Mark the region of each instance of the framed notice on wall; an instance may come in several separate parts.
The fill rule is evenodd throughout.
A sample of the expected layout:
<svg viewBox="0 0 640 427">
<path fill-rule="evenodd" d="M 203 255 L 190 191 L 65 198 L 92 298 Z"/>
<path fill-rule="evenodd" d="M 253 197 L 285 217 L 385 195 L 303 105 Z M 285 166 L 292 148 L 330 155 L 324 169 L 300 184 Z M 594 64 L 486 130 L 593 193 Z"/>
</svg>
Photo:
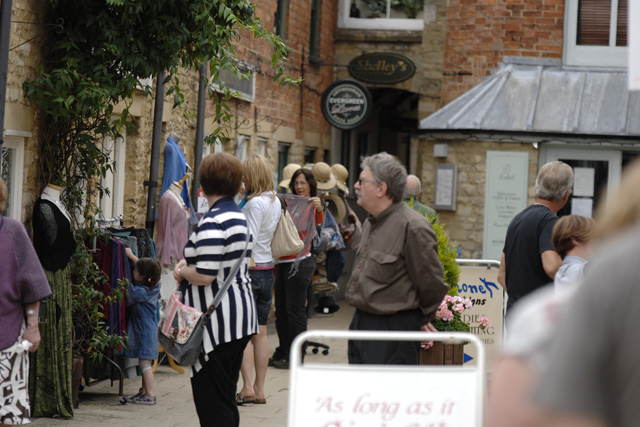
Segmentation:
<svg viewBox="0 0 640 427">
<path fill-rule="evenodd" d="M 435 196 L 434 209 L 439 210 L 456 210 L 457 188 L 457 164 L 436 164 Z"/>
<path fill-rule="evenodd" d="M 529 154 L 524 152 L 487 151 L 483 243 L 483 258 L 500 261 L 504 245 L 507 228 L 513 217 L 527 206 L 527 201 L 529 165 Z"/>
</svg>

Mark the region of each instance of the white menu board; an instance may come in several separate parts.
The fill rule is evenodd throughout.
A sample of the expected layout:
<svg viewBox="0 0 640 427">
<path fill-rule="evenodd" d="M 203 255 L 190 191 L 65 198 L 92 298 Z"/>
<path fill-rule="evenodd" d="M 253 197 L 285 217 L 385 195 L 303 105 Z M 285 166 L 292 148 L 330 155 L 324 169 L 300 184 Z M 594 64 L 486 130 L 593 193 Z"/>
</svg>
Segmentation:
<svg viewBox="0 0 640 427">
<path fill-rule="evenodd" d="M 501 260 L 507 228 L 513 217 L 527 206 L 527 202 L 529 163 L 529 154 L 525 152 L 487 151 L 484 219 L 483 254 L 483 259 Z"/>
</svg>

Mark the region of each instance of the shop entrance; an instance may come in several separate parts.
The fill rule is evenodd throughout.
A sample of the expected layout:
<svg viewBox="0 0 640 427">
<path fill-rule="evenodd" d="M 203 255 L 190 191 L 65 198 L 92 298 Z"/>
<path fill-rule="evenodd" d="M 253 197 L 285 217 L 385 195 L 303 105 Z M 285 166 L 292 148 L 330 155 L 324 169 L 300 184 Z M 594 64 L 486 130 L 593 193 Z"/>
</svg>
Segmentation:
<svg viewBox="0 0 640 427">
<path fill-rule="evenodd" d="M 373 111 L 367 122 L 358 128 L 350 131 L 341 131 L 340 147 L 340 162 L 349 169 L 349 183 L 351 189 L 360 172 L 360 158 L 365 155 L 369 155 L 384 151 L 396 156 L 408 169 L 411 161 L 410 142 L 410 135 L 418 126 L 418 108 L 419 94 L 398 89 L 384 88 L 369 88 L 373 99 Z"/>
</svg>

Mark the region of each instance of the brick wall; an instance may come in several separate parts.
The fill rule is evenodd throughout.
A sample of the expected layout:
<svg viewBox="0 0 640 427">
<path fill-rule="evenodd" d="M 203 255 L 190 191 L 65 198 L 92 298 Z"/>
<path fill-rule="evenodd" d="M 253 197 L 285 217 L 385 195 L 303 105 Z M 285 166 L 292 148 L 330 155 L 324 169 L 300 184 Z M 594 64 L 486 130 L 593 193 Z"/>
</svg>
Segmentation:
<svg viewBox="0 0 640 427">
<path fill-rule="evenodd" d="M 269 140 L 267 155 L 275 165 L 278 141 L 293 143 L 290 152 L 290 161 L 301 162 L 304 155 L 304 146 L 315 146 L 322 149 L 329 149 L 331 128 L 322 115 L 320 108 L 322 92 L 333 80 L 333 40 L 337 16 L 337 2 L 324 0 L 321 5 L 319 32 L 320 39 L 319 58 L 325 65 L 309 65 L 309 45 L 311 21 L 311 0 L 289 1 L 288 30 L 284 40 L 289 49 L 289 55 L 286 64 L 286 69 L 293 78 L 304 77 L 302 84 L 290 88 L 286 86 L 279 87 L 273 80 L 274 72 L 271 67 L 272 48 L 265 41 L 257 41 L 249 34 L 243 32 L 240 41 L 236 45 L 237 56 L 257 69 L 256 74 L 255 102 L 235 101 L 231 102 L 231 112 L 240 119 L 232 122 L 228 135 L 233 139 L 238 133 L 252 137 L 251 148 L 255 143 L 255 137 L 260 136 Z M 275 32 L 275 22 L 274 13 L 277 9 L 277 0 L 268 0 L 262 2 L 258 2 L 256 12 L 267 29 Z"/>
<path fill-rule="evenodd" d="M 445 54 L 445 69 L 443 83 L 443 105 L 452 101 L 478 83 L 501 63 L 503 56 L 515 56 L 545 58 L 562 58 L 564 0 L 479 0 L 450 0 L 447 12 L 447 30 Z"/>
</svg>

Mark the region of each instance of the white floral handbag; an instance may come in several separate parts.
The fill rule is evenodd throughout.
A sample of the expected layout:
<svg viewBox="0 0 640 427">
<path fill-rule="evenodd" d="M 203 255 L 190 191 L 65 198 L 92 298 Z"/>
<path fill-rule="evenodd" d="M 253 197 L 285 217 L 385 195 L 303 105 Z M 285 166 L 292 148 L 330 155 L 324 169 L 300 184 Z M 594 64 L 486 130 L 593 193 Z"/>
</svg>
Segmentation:
<svg viewBox="0 0 640 427">
<path fill-rule="evenodd" d="M 199 355 L 202 344 L 204 329 L 205 315 L 201 311 L 180 302 L 182 292 L 176 291 L 171 296 L 160 320 L 159 327 L 159 342 L 163 347 L 165 352 L 171 356 L 176 362 L 182 365 L 194 365 Z"/>
</svg>

